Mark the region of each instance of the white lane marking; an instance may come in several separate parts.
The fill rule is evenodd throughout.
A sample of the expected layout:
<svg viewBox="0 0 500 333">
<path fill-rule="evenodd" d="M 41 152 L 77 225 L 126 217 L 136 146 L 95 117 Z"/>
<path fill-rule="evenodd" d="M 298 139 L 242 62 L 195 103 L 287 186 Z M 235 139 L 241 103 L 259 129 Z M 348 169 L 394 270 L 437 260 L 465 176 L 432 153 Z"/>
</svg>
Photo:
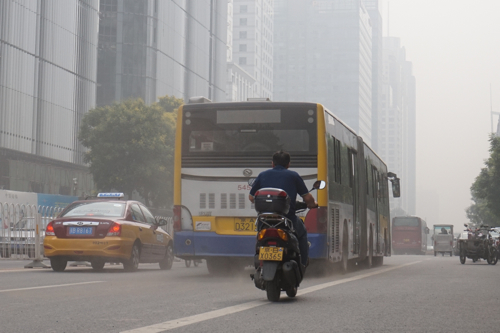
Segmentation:
<svg viewBox="0 0 500 333">
<path fill-rule="evenodd" d="M 305 294 L 323 289 L 340 284 L 358 280 L 369 277 L 375 275 L 387 272 L 407 266 L 423 262 L 421 261 L 413 262 L 393 267 L 387 268 L 383 270 L 378 271 L 360 275 L 349 278 L 344 279 L 326 283 L 306 288 L 298 291 L 297 295 L 299 296 Z"/>
<path fill-rule="evenodd" d="M 247 310 L 263 305 L 270 304 L 270 302 L 266 300 L 258 300 L 220 309 L 182 318 L 172 320 L 161 323 L 120 332 L 123 333 L 155 333 L 162 332 L 204 321 Z M 384 273 L 418 263 L 423 262 L 421 261 L 414 262 L 388 268 L 365 274 L 360 275 L 353 277 L 332 282 L 324 283 L 301 290 L 298 294 L 302 295 L 323 289 L 340 284 L 349 282 Z"/>
<path fill-rule="evenodd" d="M 0 293 L 4 292 L 21 291 L 39 289 L 54 288 L 58 287 L 62 287 L 79 285 L 92 284 L 97 283 L 101 283 L 106 281 L 90 281 L 88 282 L 74 283 L 68 284 L 52 285 L 44 286 L 32 287 L 24 288 L 10 289 L 4 290 L 0 290 Z"/>
</svg>

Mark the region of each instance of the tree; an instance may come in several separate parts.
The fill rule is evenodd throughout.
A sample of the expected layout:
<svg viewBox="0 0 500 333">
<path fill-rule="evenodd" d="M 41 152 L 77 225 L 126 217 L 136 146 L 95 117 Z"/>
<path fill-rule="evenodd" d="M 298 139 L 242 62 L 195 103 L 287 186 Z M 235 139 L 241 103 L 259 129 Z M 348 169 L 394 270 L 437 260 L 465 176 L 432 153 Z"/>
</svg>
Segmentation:
<svg viewBox="0 0 500 333">
<path fill-rule="evenodd" d="M 491 226 L 500 226 L 500 142 L 500 138 L 493 135 L 489 138 L 490 144 L 490 156 L 485 162 L 485 166 L 475 180 L 471 187 L 471 191 L 472 199 L 474 203 L 466 210 L 468 218 L 473 222 L 487 224 Z"/>
<path fill-rule="evenodd" d="M 158 102 L 157 103 L 165 112 L 169 112 L 173 113 L 174 112 L 183 104 L 183 100 L 175 97 L 166 95 L 167 96 L 160 97 Z"/>
<path fill-rule="evenodd" d="M 89 148 L 83 158 L 88 165 L 98 189 L 108 191 L 113 189 L 124 192 L 131 198 L 134 189 L 146 200 L 146 204 L 158 207 L 164 207 L 171 203 L 173 163 L 173 152 L 176 115 L 165 111 L 160 102 L 148 106 L 140 99 L 136 99 L 90 110 L 84 117 L 80 128 L 79 139 L 84 147 Z M 164 97 L 163 101 L 169 101 L 168 95 Z M 164 103 L 168 106 L 173 104 Z"/>
</svg>

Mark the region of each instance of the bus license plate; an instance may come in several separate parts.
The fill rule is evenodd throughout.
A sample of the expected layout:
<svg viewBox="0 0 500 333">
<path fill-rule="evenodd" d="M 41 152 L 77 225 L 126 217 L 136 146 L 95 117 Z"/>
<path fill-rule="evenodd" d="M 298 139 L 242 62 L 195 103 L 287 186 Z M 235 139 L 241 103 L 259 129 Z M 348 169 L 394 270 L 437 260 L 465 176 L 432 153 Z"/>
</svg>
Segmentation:
<svg viewBox="0 0 500 333">
<path fill-rule="evenodd" d="M 410 239 L 405 239 L 403 240 L 405 243 L 409 243 L 410 241 Z"/>
<path fill-rule="evenodd" d="M 253 219 L 242 219 L 236 218 L 234 221 L 234 231 L 239 232 L 251 232 L 256 231 L 255 220 Z"/>
<path fill-rule="evenodd" d="M 259 256 L 259 260 L 276 261 L 282 261 L 283 257 L 283 248 L 281 247 L 260 247 Z"/>
</svg>

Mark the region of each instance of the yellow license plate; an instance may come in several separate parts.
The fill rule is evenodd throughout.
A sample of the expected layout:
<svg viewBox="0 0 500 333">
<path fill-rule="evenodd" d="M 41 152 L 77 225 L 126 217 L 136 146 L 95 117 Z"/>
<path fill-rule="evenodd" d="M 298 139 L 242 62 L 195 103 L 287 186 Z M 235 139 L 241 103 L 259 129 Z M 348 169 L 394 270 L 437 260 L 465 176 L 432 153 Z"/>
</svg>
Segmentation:
<svg viewBox="0 0 500 333">
<path fill-rule="evenodd" d="M 283 257 L 283 248 L 281 247 L 260 247 L 259 256 L 259 260 L 278 261 L 282 261 Z"/>
<path fill-rule="evenodd" d="M 410 241 L 410 239 L 405 239 L 403 240 L 405 243 L 409 243 Z"/>
<path fill-rule="evenodd" d="M 246 219 L 244 218 L 235 218 L 234 223 L 234 231 L 239 232 L 252 232 L 256 231 L 256 229 L 255 220 L 251 218 Z"/>
</svg>

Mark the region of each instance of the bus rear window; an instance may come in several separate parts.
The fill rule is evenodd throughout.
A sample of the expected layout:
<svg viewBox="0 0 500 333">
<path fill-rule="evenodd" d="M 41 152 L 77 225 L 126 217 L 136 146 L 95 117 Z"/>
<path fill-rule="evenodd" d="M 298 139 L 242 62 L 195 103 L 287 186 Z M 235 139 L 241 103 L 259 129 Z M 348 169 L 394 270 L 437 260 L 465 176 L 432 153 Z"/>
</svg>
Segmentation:
<svg viewBox="0 0 500 333">
<path fill-rule="evenodd" d="M 270 156 L 278 150 L 284 150 L 296 155 L 317 155 L 317 127 L 315 105 L 272 105 L 264 104 L 262 108 L 249 106 L 244 108 L 237 108 L 236 105 L 229 105 L 225 108 L 219 105 L 212 106 L 206 105 L 201 106 L 193 105 L 186 106 L 183 115 L 183 144 L 183 158 L 213 156 L 249 156 Z"/>
<path fill-rule="evenodd" d="M 394 219 L 393 225 L 394 227 L 401 226 L 405 226 L 418 227 L 420 226 L 419 221 L 418 219 L 414 218 L 396 218 L 398 219 Z"/>
<path fill-rule="evenodd" d="M 309 151 L 309 134 L 307 130 L 283 130 L 249 129 L 242 129 L 240 130 L 217 130 L 191 131 L 189 139 L 189 152 L 274 152 L 278 150 L 283 149 L 288 151 L 305 152 Z"/>
</svg>

